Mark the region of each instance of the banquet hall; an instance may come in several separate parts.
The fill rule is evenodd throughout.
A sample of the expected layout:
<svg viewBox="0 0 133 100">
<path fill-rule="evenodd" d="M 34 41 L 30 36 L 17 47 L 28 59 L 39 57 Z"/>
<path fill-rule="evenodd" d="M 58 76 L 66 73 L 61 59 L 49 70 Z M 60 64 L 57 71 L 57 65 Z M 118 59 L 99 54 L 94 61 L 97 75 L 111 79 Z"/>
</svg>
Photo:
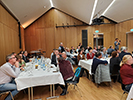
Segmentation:
<svg viewBox="0 0 133 100">
<path fill-rule="evenodd" d="M 133 58 L 133 13 L 131 13 L 133 8 L 133 0 L 0 0 L 0 52 L 1 50 L 0 59 L 0 100 L 44 100 L 48 99 L 59 100 L 57 99 L 64 100 L 133 100 Z M 12 82 L 15 86 L 15 89 L 4 88 L 5 85 Z M 127 66 L 131 68 L 126 71 L 123 69 L 128 67 Z M 10 71 L 4 66 L 10 66 Z M 129 89 L 127 89 L 128 85 L 131 85 Z M 14 95 L 14 90 L 18 92 Z"/>
</svg>

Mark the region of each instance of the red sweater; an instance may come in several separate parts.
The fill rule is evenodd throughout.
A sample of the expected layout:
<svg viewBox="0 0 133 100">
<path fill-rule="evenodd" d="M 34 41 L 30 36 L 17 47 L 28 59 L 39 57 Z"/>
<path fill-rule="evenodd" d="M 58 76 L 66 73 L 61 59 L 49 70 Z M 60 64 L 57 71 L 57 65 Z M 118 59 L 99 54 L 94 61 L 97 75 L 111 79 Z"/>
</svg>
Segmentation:
<svg viewBox="0 0 133 100">
<path fill-rule="evenodd" d="M 131 65 L 123 64 L 121 68 L 120 69 L 120 74 L 122 81 L 123 84 L 126 85 L 133 83 L 133 69 Z"/>
<path fill-rule="evenodd" d="M 62 75 L 64 80 L 66 80 L 66 79 L 74 76 L 74 73 L 71 66 L 70 62 L 66 60 L 63 60 L 59 62 L 59 65 L 60 71 Z"/>
<path fill-rule="evenodd" d="M 91 57 L 89 53 L 87 53 L 87 59 L 93 59 L 94 55 L 94 53 L 92 53 Z"/>
</svg>

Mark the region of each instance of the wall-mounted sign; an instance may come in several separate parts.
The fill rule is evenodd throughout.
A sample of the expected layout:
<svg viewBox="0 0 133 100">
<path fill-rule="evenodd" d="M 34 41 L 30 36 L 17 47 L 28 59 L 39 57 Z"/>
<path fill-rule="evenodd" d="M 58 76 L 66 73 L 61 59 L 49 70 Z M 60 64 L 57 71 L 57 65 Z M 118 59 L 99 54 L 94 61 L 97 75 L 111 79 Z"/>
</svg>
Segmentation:
<svg viewBox="0 0 133 100">
<path fill-rule="evenodd" d="M 96 30 L 95 33 L 99 33 L 99 30 Z"/>
<path fill-rule="evenodd" d="M 133 29 L 129 30 L 132 31 L 133 31 Z"/>
</svg>

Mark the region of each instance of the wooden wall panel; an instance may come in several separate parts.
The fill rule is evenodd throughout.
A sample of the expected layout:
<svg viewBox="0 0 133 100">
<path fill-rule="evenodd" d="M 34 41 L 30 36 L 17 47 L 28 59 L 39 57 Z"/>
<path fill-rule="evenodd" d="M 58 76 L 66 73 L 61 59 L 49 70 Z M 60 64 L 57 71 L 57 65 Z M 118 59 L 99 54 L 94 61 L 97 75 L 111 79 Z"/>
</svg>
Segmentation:
<svg viewBox="0 0 133 100">
<path fill-rule="evenodd" d="M 47 28 L 45 29 L 46 35 L 46 56 L 49 57 L 51 56 L 49 55 L 53 52 L 53 48 L 55 48 L 55 41 L 53 37 L 54 37 L 54 30 L 55 32 L 54 28 Z"/>
<path fill-rule="evenodd" d="M 75 18 L 56 9 L 52 9 L 49 11 L 27 28 L 25 30 L 25 42 L 26 50 L 31 51 L 35 49 L 42 49 L 42 48 L 47 51 L 46 56 L 49 57 L 53 49 L 54 48 L 58 48 L 60 42 L 63 42 L 64 46 L 65 47 L 69 47 L 73 46 L 76 48 L 79 43 L 82 42 L 82 30 L 86 29 L 87 31 L 88 29 L 88 45 L 92 47 L 93 47 L 93 35 L 95 32 L 95 30 L 99 30 L 99 33 L 103 33 L 104 35 L 104 45 L 107 49 L 110 45 L 114 46 L 114 42 L 116 37 L 117 37 L 121 40 L 122 40 L 121 46 L 124 45 L 126 45 L 126 32 L 130 31 L 131 27 L 133 27 L 133 22 L 132 20 L 124 22 L 117 24 L 107 24 L 101 25 L 87 26 L 73 27 L 57 28 L 54 26 L 62 26 L 64 22 L 64 25 L 74 25 L 74 23 L 77 25 L 81 25 L 83 22 L 76 19 Z M 106 20 L 104 21 L 108 22 L 110 21 Z M 33 41 L 36 39 L 37 42 Z"/>
<path fill-rule="evenodd" d="M 61 41 L 66 48 L 66 33 L 65 28 L 59 28 L 55 29 L 55 48 L 59 48 L 60 42 L 61 44 Z"/>
<path fill-rule="evenodd" d="M 4 9 L 0 4 L 0 49 L 1 53 L 0 58 L 0 65 L 1 65 L 6 61 L 5 59 L 7 54 L 12 54 L 10 53 L 14 52 L 18 53 L 21 49 L 19 47 L 19 39 L 18 26 L 18 22 Z"/>
</svg>

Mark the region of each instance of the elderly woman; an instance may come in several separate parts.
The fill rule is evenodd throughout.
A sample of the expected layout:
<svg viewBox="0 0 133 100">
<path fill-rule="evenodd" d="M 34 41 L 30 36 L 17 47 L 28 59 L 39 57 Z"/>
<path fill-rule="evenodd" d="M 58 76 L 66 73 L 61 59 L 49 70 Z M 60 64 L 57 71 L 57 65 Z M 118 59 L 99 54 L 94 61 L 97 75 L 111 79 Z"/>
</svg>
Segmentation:
<svg viewBox="0 0 133 100">
<path fill-rule="evenodd" d="M 131 55 L 125 55 L 122 59 L 121 63 L 120 64 L 120 68 L 121 66 L 120 70 L 120 74 L 122 81 L 122 82 L 125 86 L 125 88 L 128 92 L 129 91 L 133 83 L 133 69 L 131 65 L 132 63 L 133 65 L 133 59 Z"/>
</svg>

